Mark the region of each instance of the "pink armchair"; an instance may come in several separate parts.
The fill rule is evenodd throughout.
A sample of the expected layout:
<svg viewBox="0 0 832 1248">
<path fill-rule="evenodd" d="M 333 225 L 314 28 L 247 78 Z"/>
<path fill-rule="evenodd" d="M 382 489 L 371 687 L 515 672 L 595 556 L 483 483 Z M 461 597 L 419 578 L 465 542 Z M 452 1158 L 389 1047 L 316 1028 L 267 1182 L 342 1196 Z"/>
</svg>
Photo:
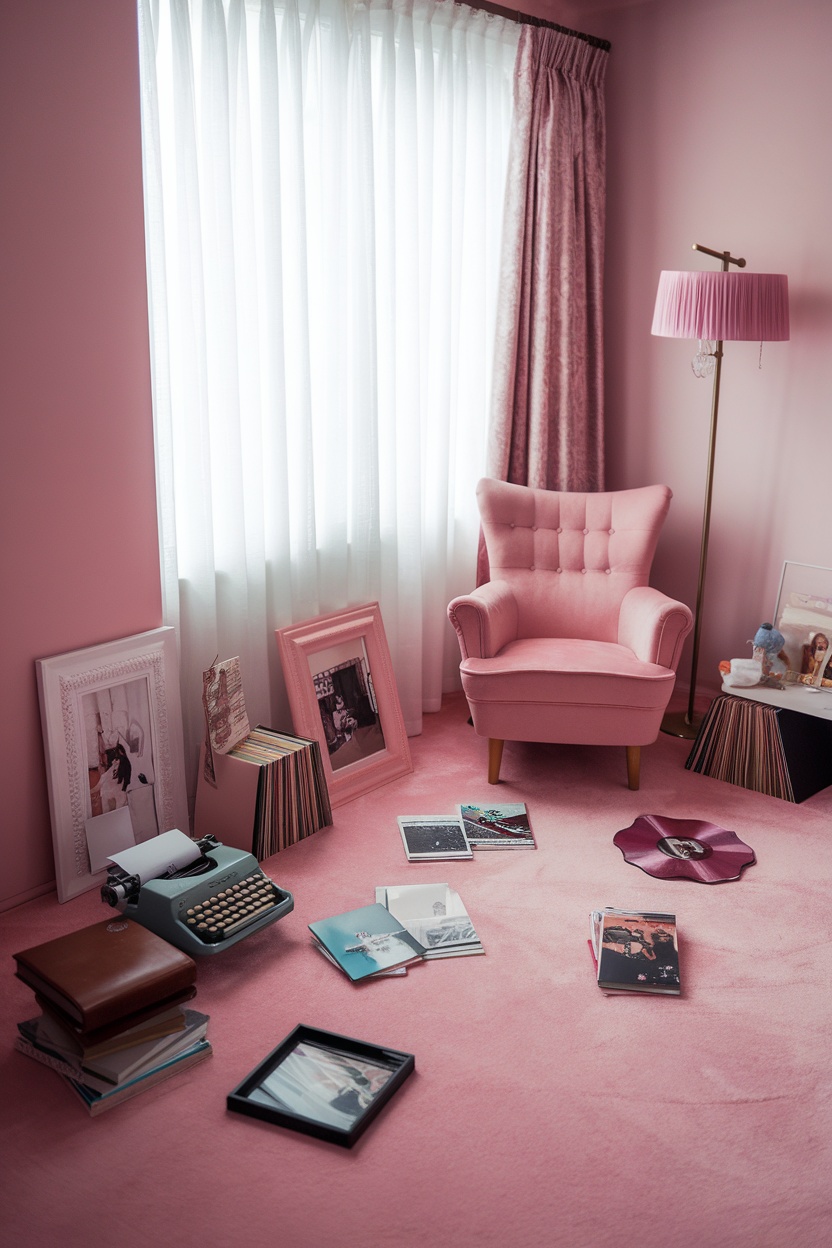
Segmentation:
<svg viewBox="0 0 832 1248">
<path fill-rule="evenodd" d="M 672 691 L 684 641 L 692 626 L 691 609 L 647 585 L 660 530 L 672 499 L 670 488 L 658 485 L 616 492 L 582 493 L 550 492 L 483 478 L 476 488 L 492 580 L 450 603 L 447 611 L 459 637 L 461 678 L 476 733 L 489 739 L 488 782 L 498 783 L 504 740 L 626 746 L 629 789 L 639 788 L 640 747 L 655 741 Z"/>
</svg>

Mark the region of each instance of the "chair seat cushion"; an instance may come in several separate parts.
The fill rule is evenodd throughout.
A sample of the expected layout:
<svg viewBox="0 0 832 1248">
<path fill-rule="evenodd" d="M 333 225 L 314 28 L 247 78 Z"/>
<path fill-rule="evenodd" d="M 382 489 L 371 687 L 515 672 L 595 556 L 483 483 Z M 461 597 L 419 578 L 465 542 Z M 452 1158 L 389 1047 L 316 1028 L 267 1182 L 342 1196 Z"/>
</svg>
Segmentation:
<svg viewBox="0 0 832 1248">
<path fill-rule="evenodd" d="M 675 681 L 675 673 L 667 668 L 639 660 L 628 648 L 612 643 L 574 639 L 530 638 L 509 642 L 494 658 L 468 658 L 460 666 L 463 687 L 472 711 L 475 727 L 480 735 L 516 740 L 639 745 L 654 740 Z"/>
</svg>

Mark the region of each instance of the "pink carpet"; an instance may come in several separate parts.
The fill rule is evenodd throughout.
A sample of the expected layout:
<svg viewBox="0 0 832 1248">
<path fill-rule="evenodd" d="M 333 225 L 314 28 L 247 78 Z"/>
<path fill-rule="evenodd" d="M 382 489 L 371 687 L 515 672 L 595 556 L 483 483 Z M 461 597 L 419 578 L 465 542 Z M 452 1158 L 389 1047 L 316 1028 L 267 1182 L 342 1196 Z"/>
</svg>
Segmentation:
<svg viewBox="0 0 832 1248">
<path fill-rule="evenodd" d="M 34 1013 L 31 994 L 12 974 L 12 952 L 109 915 L 94 892 L 60 906 L 52 894 L 0 917 L 5 973 L 2 1033 L 2 1176 L 6 1241 L 30 1248 L 165 1244 L 303 1248 L 407 1248 L 440 1243 L 459 1248 L 622 1248 L 805 1248 L 832 1241 L 829 900 L 832 877 L 832 788 L 797 807 L 685 771 L 688 743 L 664 736 L 643 754 L 641 791 L 627 790 L 624 749 L 506 745 L 500 788 L 485 785 L 485 746 L 467 725 L 464 703 L 453 698 L 411 743 L 415 773 L 336 810 L 336 824 L 265 864 L 272 877 L 295 894 L 294 913 L 199 968 L 197 1007 L 210 1014 L 211 1061 L 93 1120 L 54 1075 L 11 1049 L 17 1021 Z M 225 1094 L 299 1021 L 415 1053 L 416 1071 L 352 1151 L 225 1112 Z M 486 956 L 420 963 L 404 977 L 353 986 L 311 947 L 306 923 L 374 900 L 374 885 L 446 880 L 458 889 L 485 945 Z M 586 941 L 589 909 L 606 905 L 675 911 L 679 919 L 683 997 L 604 996 L 595 984 Z M 624 861 L 611 838 L 642 812 L 708 820 L 733 830 L 755 849 L 758 860 L 738 881 L 712 886 L 654 879 Z M 536 851 L 478 853 L 472 862 L 408 864 L 396 826 L 397 814 L 445 813 L 461 800 L 490 801 L 527 801 L 539 847 Z"/>
</svg>

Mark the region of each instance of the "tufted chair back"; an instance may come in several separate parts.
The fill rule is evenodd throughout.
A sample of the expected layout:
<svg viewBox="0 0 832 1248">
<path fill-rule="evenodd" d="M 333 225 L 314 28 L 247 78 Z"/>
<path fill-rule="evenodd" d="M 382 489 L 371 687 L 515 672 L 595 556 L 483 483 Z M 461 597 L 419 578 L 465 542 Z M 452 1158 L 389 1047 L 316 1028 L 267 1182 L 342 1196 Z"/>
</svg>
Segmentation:
<svg viewBox="0 0 832 1248">
<path fill-rule="evenodd" d="M 621 491 L 590 493 L 550 492 L 485 478 L 478 483 L 477 494 L 492 581 L 506 581 L 513 591 L 518 610 L 517 637 L 573 637 L 612 642 L 617 640 L 621 602 L 631 588 L 647 585 L 661 527 L 670 505 L 671 491 L 662 484 Z"/>
</svg>

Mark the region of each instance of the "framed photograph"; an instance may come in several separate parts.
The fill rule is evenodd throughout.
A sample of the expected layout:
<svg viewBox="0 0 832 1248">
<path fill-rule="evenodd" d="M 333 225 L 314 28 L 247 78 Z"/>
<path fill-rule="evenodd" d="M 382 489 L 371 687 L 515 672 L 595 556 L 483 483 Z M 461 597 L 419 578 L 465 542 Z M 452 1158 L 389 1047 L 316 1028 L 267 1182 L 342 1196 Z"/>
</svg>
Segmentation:
<svg viewBox="0 0 832 1248">
<path fill-rule="evenodd" d="M 446 859 L 470 859 L 474 855 L 461 817 L 452 815 L 432 816 L 398 816 L 398 823 L 408 861 Z"/>
<path fill-rule="evenodd" d="M 324 616 L 275 631 L 296 734 L 319 741 L 332 807 L 412 771 L 412 763 L 387 642 L 378 603 Z"/>
<path fill-rule="evenodd" d="M 783 568 L 774 623 L 785 639 L 783 648 L 787 663 L 786 681 L 802 684 L 810 688 L 832 690 L 832 664 L 828 663 L 832 655 L 832 569 L 786 561 Z"/>
<path fill-rule="evenodd" d="M 164 627 L 110 643 L 36 661 L 58 895 L 61 903 L 104 882 L 108 855 L 132 847 L 173 828 L 189 833 L 175 629 Z"/>
<path fill-rule="evenodd" d="M 226 1097 L 228 1109 L 351 1148 L 391 1097 L 415 1068 L 415 1057 L 411 1054 L 380 1047 L 330 1032 L 300 1025 Z"/>
</svg>

